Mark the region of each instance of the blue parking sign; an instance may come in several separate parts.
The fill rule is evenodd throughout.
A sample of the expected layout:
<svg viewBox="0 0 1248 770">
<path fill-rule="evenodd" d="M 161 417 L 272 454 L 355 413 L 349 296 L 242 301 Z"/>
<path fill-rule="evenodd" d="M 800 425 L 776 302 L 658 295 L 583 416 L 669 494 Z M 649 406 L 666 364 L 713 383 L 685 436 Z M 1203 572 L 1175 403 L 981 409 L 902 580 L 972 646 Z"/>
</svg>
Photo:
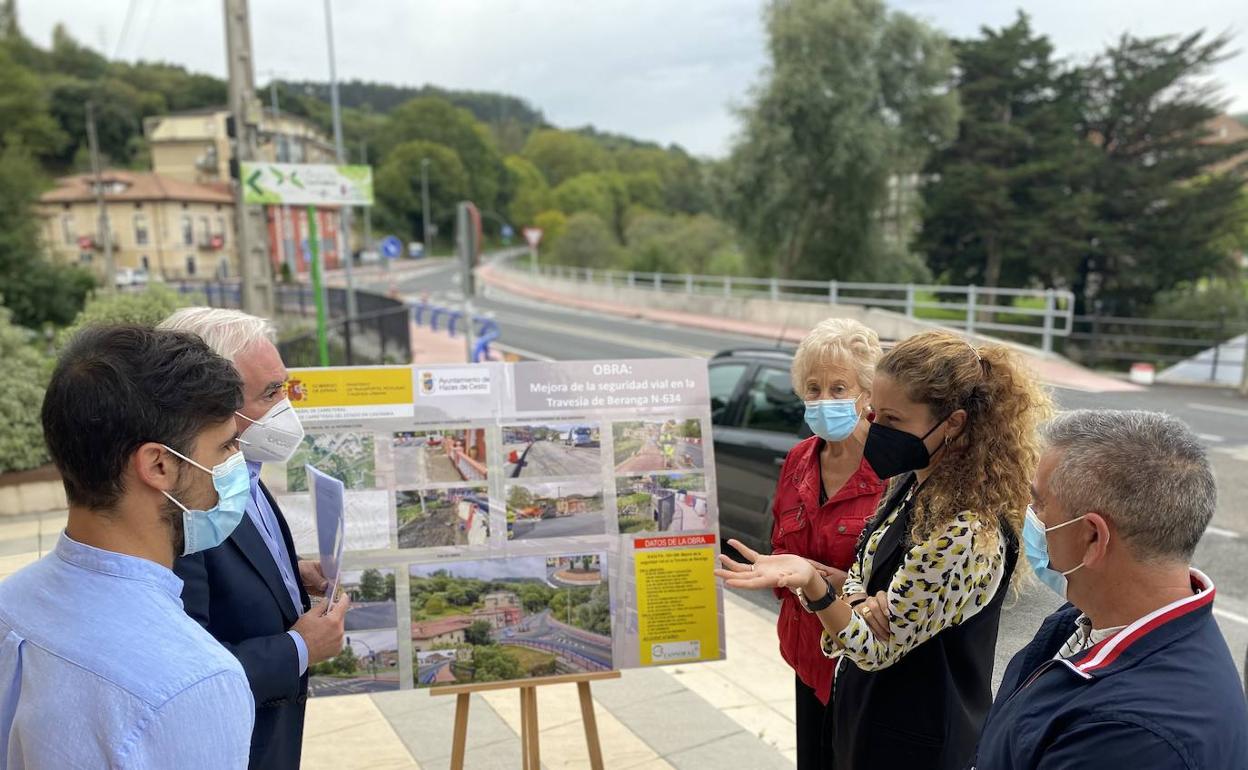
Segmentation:
<svg viewBox="0 0 1248 770">
<path fill-rule="evenodd" d="M 380 242 L 380 251 L 382 256 L 388 259 L 393 259 L 398 257 L 402 253 L 403 247 L 402 241 L 394 235 L 388 235 Z"/>
</svg>

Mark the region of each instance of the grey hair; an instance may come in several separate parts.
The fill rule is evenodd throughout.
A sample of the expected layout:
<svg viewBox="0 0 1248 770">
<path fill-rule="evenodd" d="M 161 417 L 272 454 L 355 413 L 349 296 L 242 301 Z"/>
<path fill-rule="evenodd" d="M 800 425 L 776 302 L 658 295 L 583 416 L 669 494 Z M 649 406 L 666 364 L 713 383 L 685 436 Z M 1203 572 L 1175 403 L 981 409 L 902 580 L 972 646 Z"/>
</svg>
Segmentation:
<svg viewBox="0 0 1248 770">
<path fill-rule="evenodd" d="M 1044 429 L 1049 448 L 1062 452 L 1048 485 L 1060 506 L 1073 517 L 1092 511 L 1106 515 L 1139 559 L 1189 562 L 1216 509 L 1216 485 L 1206 452 L 1190 428 L 1180 420 L 1162 413 L 1137 410 L 1080 410 L 1063 413 Z"/>
<path fill-rule="evenodd" d="M 275 342 L 276 336 L 275 329 L 269 320 L 231 309 L 204 307 L 187 307 L 176 311 L 159 324 L 158 328 L 185 331 L 198 335 L 219 355 L 233 362 L 237 356 L 261 341 Z"/>
<path fill-rule="evenodd" d="M 791 366 L 791 378 L 795 392 L 801 397 L 804 390 L 805 382 L 815 370 L 832 361 L 850 367 L 856 372 L 859 387 L 866 391 L 871 389 L 877 363 L 882 355 L 882 350 L 877 332 L 856 320 L 847 318 L 827 318 L 815 325 L 797 347 Z"/>
</svg>

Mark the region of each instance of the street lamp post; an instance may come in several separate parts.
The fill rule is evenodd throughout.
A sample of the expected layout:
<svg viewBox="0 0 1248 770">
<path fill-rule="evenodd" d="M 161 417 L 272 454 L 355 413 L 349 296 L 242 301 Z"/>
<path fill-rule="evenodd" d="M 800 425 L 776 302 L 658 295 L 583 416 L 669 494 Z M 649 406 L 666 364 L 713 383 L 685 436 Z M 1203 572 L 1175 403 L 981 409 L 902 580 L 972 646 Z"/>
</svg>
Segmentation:
<svg viewBox="0 0 1248 770">
<path fill-rule="evenodd" d="M 421 162 L 422 213 L 423 235 L 425 252 L 427 257 L 432 257 L 432 250 L 430 220 L 430 207 L 428 185 L 428 169 L 431 161 L 427 158 L 423 158 Z"/>
<path fill-rule="evenodd" d="M 328 53 L 330 72 L 331 108 L 336 158 L 336 162 L 341 165 L 346 163 L 344 146 L 338 83 L 337 79 L 332 20 L 331 0 L 324 0 Z M 342 264 L 345 270 L 348 325 L 346 332 L 350 336 L 350 320 L 357 316 L 355 290 L 352 272 L 352 257 L 350 241 L 351 213 L 350 206 L 342 206 L 340 210 L 340 218 L 338 238 L 340 259 L 345 258 Z"/>
</svg>

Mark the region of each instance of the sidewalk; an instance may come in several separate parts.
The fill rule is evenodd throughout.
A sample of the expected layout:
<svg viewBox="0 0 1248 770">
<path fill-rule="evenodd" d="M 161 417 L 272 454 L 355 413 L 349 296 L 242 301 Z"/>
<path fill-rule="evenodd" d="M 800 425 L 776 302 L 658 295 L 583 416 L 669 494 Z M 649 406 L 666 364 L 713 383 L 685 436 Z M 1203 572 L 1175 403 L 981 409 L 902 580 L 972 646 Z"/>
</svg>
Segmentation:
<svg viewBox="0 0 1248 770">
<path fill-rule="evenodd" d="M 736 596 L 725 594 L 727 659 L 719 662 L 624 671 L 621 679 L 593 684 L 595 708 L 605 763 L 610 770 L 694 770 L 725 765 L 753 770 L 787 769 L 795 766 L 795 736 L 792 673 L 779 657 L 772 614 Z M 448 767 L 455 698 L 412 691 L 313 699 L 308 702 L 303 761 L 305 770 L 388 770 L 402 768 L 442 769 Z M 519 693 L 501 691 L 471 696 L 466 767 L 475 770 L 508 770 L 521 767 Z M 566 769 L 589 767 L 576 690 L 571 684 L 537 688 L 543 767 Z M 0 580 L 36 559 L 54 545 L 67 515 L 62 512 L 0 523 Z"/>
</svg>

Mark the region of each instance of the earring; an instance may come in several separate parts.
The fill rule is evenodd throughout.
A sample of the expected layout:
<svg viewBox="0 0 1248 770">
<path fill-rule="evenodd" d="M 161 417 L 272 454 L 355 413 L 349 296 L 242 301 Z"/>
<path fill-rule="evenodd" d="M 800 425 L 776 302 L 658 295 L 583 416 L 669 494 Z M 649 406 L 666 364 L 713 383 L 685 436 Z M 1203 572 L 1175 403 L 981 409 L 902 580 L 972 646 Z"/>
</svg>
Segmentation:
<svg viewBox="0 0 1248 770">
<path fill-rule="evenodd" d="M 947 449 L 949 447 L 951 443 L 951 439 L 949 435 L 944 436 L 944 444 Z"/>
</svg>

